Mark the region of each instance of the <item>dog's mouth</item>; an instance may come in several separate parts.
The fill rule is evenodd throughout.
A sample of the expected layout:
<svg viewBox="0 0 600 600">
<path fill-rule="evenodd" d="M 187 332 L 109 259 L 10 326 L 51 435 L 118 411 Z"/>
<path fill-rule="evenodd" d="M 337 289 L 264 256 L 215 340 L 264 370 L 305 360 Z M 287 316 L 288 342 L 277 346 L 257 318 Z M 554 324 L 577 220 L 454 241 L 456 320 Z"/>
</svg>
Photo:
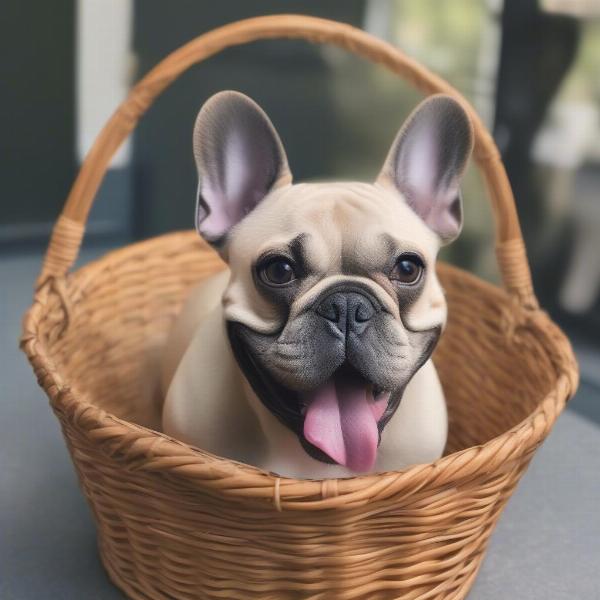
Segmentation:
<svg viewBox="0 0 600 600">
<path fill-rule="evenodd" d="M 360 472 L 371 470 L 375 463 L 380 437 L 380 425 L 389 403 L 390 392 L 379 389 L 348 365 L 344 364 L 330 379 L 313 391 L 301 394 L 302 405 L 301 410 L 304 417 L 303 436 L 305 440 L 338 464 L 346 466 L 353 471 Z"/>
<path fill-rule="evenodd" d="M 323 462 L 343 465 L 356 472 L 370 471 L 375 463 L 382 430 L 397 407 L 399 395 L 382 389 L 366 378 L 346 361 L 323 383 L 313 390 L 299 392 L 286 387 L 274 379 L 266 369 L 262 368 L 244 342 L 240 326 L 230 322 L 228 332 L 234 354 L 246 378 L 261 402 L 287 427 L 296 433 L 305 451 L 312 457 Z"/>
</svg>

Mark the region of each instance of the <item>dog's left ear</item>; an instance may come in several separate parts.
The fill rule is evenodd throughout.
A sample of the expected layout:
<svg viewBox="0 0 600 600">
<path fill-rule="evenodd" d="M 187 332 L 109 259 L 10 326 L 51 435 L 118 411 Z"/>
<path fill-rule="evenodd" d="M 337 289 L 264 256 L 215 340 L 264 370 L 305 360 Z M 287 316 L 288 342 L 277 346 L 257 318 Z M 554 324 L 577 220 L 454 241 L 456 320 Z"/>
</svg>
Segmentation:
<svg viewBox="0 0 600 600">
<path fill-rule="evenodd" d="M 392 185 L 401 192 L 409 205 L 439 237 L 443 243 L 448 243 L 457 237 L 462 227 L 462 205 L 459 188 L 460 179 L 465 169 L 473 147 L 473 132 L 470 120 L 460 103 L 447 95 L 437 95 L 424 100 L 410 116 L 396 137 L 377 181 L 385 185 Z"/>
<path fill-rule="evenodd" d="M 199 178 L 196 217 L 196 229 L 206 240 L 218 247 L 222 245 L 230 229 L 250 213 L 274 187 L 291 182 L 291 177 L 285 153 L 279 137 L 268 117 L 256 103 L 243 94 L 232 91 L 225 91 L 212 96 L 202 107 L 197 118 L 193 135 L 193 147 Z"/>
</svg>

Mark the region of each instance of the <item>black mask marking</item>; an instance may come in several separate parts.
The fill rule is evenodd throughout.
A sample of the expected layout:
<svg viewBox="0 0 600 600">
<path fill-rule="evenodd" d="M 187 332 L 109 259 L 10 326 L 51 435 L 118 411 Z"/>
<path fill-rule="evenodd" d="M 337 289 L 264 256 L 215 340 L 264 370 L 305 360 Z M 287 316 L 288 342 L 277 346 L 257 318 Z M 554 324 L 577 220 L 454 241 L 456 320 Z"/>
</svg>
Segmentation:
<svg viewBox="0 0 600 600">
<path fill-rule="evenodd" d="M 418 369 L 429 359 L 441 332 L 440 326 L 424 331 L 412 331 L 405 328 L 373 298 L 369 299 L 373 306 L 373 313 L 366 324 L 345 329 L 317 312 L 322 300 L 333 293 L 340 294 L 342 289 L 357 294 L 365 294 L 365 289 L 336 285 L 324 291 L 314 303 L 294 319 L 287 322 L 282 330 L 274 334 L 259 333 L 238 322 L 228 322 L 227 329 L 232 349 L 245 377 L 264 406 L 283 424 L 297 435 L 306 451 L 314 458 L 327 462 L 332 461 L 303 437 L 304 418 L 301 393 L 315 390 L 342 369 L 351 368 L 379 389 L 391 392 L 387 407 L 378 425 L 380 435 L 399 405 L 406 386 Z M 401 335 L 402 328 L 406 335 Z"/>
</svg>

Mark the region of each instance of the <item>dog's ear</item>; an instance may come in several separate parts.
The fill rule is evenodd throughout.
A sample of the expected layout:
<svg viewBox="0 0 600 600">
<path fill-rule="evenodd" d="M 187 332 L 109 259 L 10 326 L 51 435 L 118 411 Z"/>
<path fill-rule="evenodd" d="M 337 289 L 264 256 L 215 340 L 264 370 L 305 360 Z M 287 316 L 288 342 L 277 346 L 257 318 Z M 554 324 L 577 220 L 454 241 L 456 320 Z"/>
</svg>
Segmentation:
<svg viewBox="0 0 600 600">
<path fill-rule="evenodd" d="M 396 137 L 377 181 L 385 185 L 391 185 L 398 189 L 414 212 L 437 234 L 443 243 L 448 243 L 457 237 L 462 227 L 462 205 L 459 188 L 460 181 L 473 147 L 473 131 L 469 117 L 459 102 L 447 95 L 437 95 L 424 100 L 410 116 Z"/>
<path fill-rule="evenodd" d="M 274 187 L 291 182 L 287 159 L 278 135 L 268 117 L 256 103 L 241 93 L 226 90 L 213 96 L 202 107 L 197 118 L 193 135 L 193 149 L 199 177 L 196 217 L 196 229 L 205 239 L 216 246 L 222 246 L 230 229 L 255 208 L 258 204 Z"/>
</svg>

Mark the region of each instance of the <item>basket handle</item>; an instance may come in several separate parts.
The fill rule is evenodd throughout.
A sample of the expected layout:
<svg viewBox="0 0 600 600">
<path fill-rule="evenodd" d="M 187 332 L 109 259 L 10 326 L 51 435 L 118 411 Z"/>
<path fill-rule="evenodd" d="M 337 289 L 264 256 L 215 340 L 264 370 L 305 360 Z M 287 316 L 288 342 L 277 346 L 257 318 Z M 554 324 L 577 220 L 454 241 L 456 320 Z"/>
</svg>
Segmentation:
<svg viewBox="0 0 600 600">
<path fill-rule="evenodd" d="M 443 93 L 452 95 L 463 104 L 473 123 L 475 140 L 474 157 L 485 178 L 496 222 L 496 248 L 498 265 L 505 289 L 523 306 L 533 309 L 537 307 L 524 245 L 511 188 L 496 145 L 473 108 L 452 86 L 413 60 L 407 57 L 392 45 L 349 25 L 334 21 L 301 15 L 272 15 L 243 20 L 218 28 L 196 38 L 169 55 L 132 88 L 128 96 L 104 126 L 86 157 L 53 230 L 38 282 L 39 287 L 50 278 L 65 276 L 77 258 L 89 211 L 113 155 L 157 96 L 181 74 L 191 66 L 229 47 L 264 39 L 281 38 L 300 38 L 316 43 L 330 43 L 383 66 L 407 80 L 415 87 L 426 94 Z"/>
</svg>

